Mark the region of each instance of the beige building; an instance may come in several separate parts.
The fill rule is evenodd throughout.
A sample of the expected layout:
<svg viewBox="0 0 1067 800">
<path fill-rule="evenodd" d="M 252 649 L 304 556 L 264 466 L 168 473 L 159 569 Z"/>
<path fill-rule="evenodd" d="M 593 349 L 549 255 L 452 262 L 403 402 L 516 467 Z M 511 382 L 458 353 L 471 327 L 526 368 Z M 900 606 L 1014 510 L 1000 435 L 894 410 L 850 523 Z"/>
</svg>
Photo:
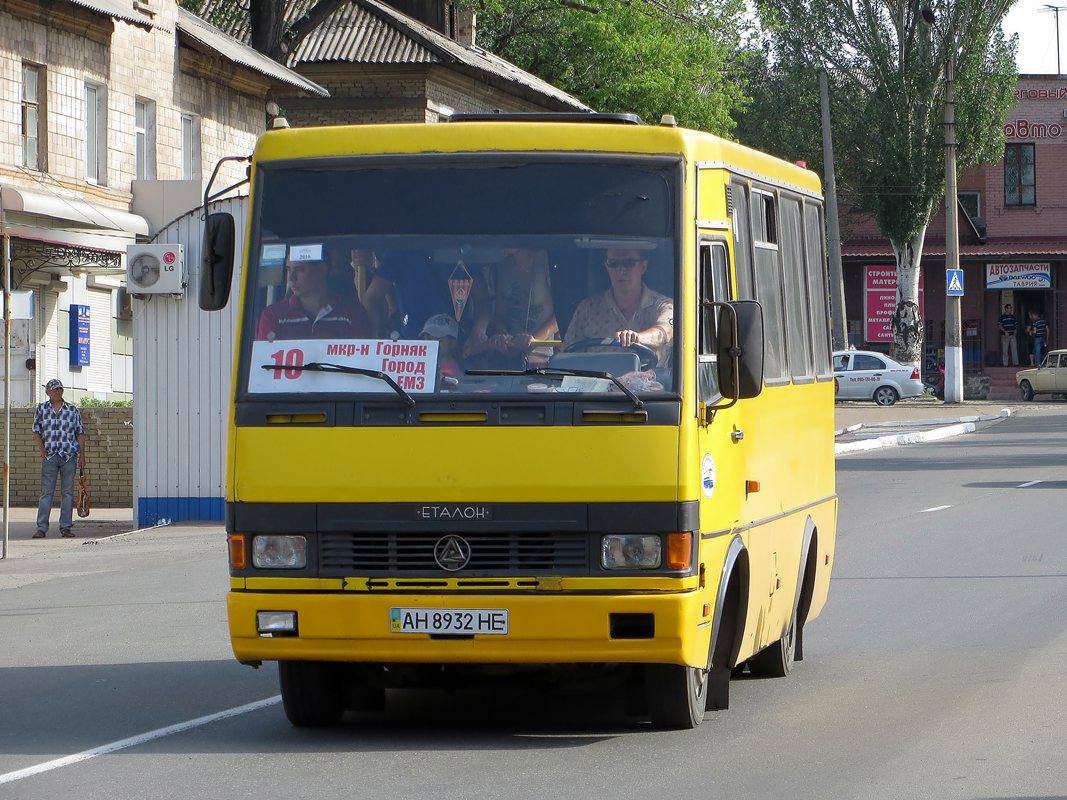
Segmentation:
<svg viewBox="0 0 1067 800">
<path fill-rule="evenodd" d="M 68 388 L 68 398 L 124 399 L 132 396 L 131 319 L 150 299 L 132 298 L 125 292 L 126 248 L 200 204 L 205 184 L 220 157 L 250 153 L 267 120 L 266 101 L 272 95 L 326 97 L 327 90 L 228 37 L 169 0 L 0 0 L 0 224 L 12 277 L 13 313 L 33 319 L 13 319 L 10 333 L 12 405 L 26 405 L 43 400 L 42 382 L 58 376 Z M 229 185 L 244 176 L 241 165 L 230 162 L 215 185 Z"/>
</svg>

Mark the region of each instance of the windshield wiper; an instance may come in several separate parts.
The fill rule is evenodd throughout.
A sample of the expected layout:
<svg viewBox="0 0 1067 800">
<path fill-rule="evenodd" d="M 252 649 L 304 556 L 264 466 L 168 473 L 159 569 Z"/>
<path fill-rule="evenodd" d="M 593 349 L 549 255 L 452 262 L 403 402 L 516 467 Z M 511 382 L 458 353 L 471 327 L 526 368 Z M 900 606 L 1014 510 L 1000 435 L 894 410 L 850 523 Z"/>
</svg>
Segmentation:
<svg viewBox="0 0 1067 800">
<path fill-rule="evenodd" d="M 464 373 L 468 375 L 493 376 L 568 376 L 597 378 L 611 381 L 633 402 L 635 410 L 643 409 L 644 402 L 618 378 L 611 373 L 550 367 L 540 367 L 521 370 L 494 370 L 490 369 L 468 370 Z"/>
<path fill-rule="evenodd" d="M 416 405 L 414 398 L 398 385 L 394 379 L 386 373 L 375 370 L 324 362 L 310 362 L 302 365 L 287 365 L 280 367 L 275 364 L 265 364 L 260 366 L 264 369 L 279 370 L 315 371 L 319 372 L 352 374 L 379 379 L 385 383 L 403 399 L 410 408 L 414 409 Z"/>
</svg>

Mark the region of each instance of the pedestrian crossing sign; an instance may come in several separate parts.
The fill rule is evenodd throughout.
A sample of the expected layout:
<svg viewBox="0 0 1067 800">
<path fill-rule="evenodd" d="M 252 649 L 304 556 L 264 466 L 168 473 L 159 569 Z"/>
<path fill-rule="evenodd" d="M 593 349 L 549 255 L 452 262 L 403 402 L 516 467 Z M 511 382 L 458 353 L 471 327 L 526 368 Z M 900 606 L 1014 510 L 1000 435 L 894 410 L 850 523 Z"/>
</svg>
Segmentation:
<svg viewBox="0 0 1067 800">
<path fill-rule="evenodd" d="M 946 294 L 949 296 L 964 296 L 963 269 L 946 269 Z"/>
</svg>

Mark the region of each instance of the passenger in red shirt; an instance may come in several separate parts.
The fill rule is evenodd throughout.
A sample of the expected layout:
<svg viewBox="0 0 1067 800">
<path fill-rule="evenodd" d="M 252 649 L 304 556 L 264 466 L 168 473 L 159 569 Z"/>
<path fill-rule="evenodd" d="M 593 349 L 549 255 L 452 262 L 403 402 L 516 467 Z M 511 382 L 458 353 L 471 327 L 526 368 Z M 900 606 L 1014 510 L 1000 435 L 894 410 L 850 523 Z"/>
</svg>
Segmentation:
<svg viewBox="0 0 1067 800">
<path fill-rule="evenodd" d="M 363 306 L 354 298 L 340 297 L 328 298 L 327 276 L 328 266 L 323 260 L 287 261 L 289 296 L 265 308 L 259 317 L 256 335 L 257 340 L 319 339 L 324 338 L 347 339 L 368 338 L 371 333 L 369 319 Z"/>
</svg>

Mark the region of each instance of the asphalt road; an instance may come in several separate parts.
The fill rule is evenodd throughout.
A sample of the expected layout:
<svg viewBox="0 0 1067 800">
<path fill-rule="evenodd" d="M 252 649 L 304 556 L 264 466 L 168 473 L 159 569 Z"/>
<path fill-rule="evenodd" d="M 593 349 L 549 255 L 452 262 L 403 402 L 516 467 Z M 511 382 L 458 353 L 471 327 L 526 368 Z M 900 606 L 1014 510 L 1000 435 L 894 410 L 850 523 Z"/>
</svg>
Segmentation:
<svg viewBox="0 0 1067 800">
<path fill-rule="evenodd" d="M 255 672 L 232 661 L 226 636 L 224 538 L 218 527 L 165 528 L 90 545 L 49 539 L 0 564 L 0 799 L 235 798 L 652 798 L 669 797 L 798 798 L 1067 798 L 1067 669 L 1067 536 L 1063 535 L 1067 412 L 1010 418 L 967 437 L 839 458 L 840 532 L 831 603 L 805 634 L 805 660 L 784 680 L 735 680 L 730 711 L 714 713 L 694 732 L 657 732 L 626 716 L 619 700 L 604 690 L 553 692 L 512 682 L 451 693 L 391 693 L 388 716 L 352 716 L 338 729 L 319 732 L 292 729 L 277 702 L 276 671 L 271 665 Z"/>
</svg>

